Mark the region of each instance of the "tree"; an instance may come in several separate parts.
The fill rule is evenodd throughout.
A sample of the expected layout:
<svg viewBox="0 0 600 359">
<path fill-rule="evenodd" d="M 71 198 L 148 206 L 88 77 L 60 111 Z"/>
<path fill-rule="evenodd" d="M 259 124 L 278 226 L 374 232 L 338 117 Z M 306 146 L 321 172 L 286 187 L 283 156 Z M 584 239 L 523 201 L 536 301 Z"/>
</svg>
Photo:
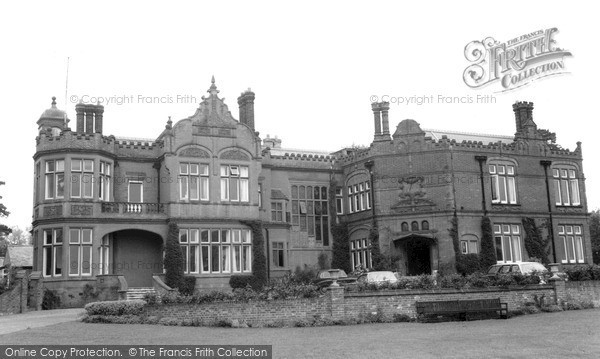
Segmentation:
<svg viewBox="0 0 600 359">
<path fill-rule="evenodd" d="M 13 226 L 11 229 L 11 233 L 7 236 L 7 240 L 10 244 L 15 245 L 29 245 L 33 243 L 31 243 L 32 237 L 30 232 L 31 228 L 24 230 L 17 226 Z"/>
<path fill-rule="evenodd" d="M 337 183 L 333 178 L 330 182 L 328 197 L 329 195 L 329 212 L 333 218 L 331 222 L 332 244 L 332 251 L 331 268 L 337 269 L 341 269 L 348 273 L 352 272 L 355 268 L 351 268 L 349 236 L 347 223 L 343 221 L 337 216 L 336 199 L 336 193 Z"/>
<path fill-rule="evenodd" d="M 549 252 L 548 248 L 549 244 L 549 238 L 544 239 L 541 233 L 540 229 L 537 225 L 534 219 L 529 217 L 522 218 L 522 220 L 524 231 L 526 235 L 524 239 L 525 247 L 529 257 L 540 259 L 543 264 L 549 264 L 548 256 Z"/>
<path fill-rule="evenodd" d="M 600 265 L 600 209 L 597 209 L 591 213 L 590 220 L 590 232 L 592 247 L 593 258 L 593 262 Z"/>
<path fill-rule="evenodd" d="M 256 289 L 260 289 L 267 284 L 267 270 L 264 239 L 261 221 L 241 221 L 241 223 L 250 227 L 252 234 L 252 272 L 254 277 L 252 287 Z"/>
<path fill-rule="evenodd" d="M 164 264 L 165 272 L 165 284 L 172 288 L 179 288 L 183 283 L 184 270 L 183 269 L 184 260 L 182 251 L 179 242 L 179 229 L 176 223 L 169 223 L 169 227 L 165 250 Z"/>
<path fill-rule="evenodd" d="M 494 249 L 492 227 L 489 217 L 483 216 L 481 224 L 482 233 L 481 244 L 481 250 L 480 254 L 481 268 L 486 269 L 490 266 L 496 264 L 497 261 Z"/>
</svg>

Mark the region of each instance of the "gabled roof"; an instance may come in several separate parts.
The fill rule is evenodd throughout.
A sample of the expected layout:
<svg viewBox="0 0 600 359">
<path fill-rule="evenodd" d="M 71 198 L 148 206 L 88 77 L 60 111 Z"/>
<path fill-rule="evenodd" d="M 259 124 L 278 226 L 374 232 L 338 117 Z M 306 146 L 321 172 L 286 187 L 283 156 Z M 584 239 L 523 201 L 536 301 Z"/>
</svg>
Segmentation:
<svg viewBox="0 0 600 359">
<path fill-rule="evenodd" d="M 279 189 L 271 189 L 271 199 L 279 199 L 288 200 L 288 197 Z"/>
<path fill-rule="evenodd" d="M 33 267 L 33 246 L 29 245 L 15 245 L 8 247 L 7 252 L 5 259 L 5 265 L 11 265 L 11 267 Z"/>
</svg>

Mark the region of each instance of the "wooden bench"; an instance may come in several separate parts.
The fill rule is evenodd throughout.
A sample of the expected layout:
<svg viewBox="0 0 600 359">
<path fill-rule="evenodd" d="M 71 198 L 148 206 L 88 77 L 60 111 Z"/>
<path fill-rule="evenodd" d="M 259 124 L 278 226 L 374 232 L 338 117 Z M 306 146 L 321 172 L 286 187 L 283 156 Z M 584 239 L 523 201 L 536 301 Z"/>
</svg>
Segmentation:
<svg viewBox="0 0 600 359">
<path fill-rule="evenodd" d="M 507 303 L 501 303 L 499 297 L 494 299 L 457 300 L 447 301 L 438 301 L 416 302 L 417 315 L 422 315 L 437 314 L 441 315 L 446 314 L 458 314 L 462 318 L 467 319 L 467 314 L 472 313 L 497 312 L 500 317 L 506 319 L 508 314 Z"/>
</svg>

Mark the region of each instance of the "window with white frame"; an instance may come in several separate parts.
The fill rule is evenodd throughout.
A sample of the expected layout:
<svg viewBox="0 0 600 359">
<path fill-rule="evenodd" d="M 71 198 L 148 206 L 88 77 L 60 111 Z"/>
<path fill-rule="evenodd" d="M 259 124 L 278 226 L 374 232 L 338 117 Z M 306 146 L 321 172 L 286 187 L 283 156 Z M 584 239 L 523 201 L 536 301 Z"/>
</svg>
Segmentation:
<svg viewBox="0 0 600 359">
<path fill-rule="evenodd" d="M 105 201 L 110 201 L 111 182 L 112 172 L 112 167 L 111 163 L 100 161 L 99 166 L 99 187 L 98 196 L 100 200 Z"/>
<path fill-rule="evenodd" d="M 274 267 L 282 268 L 285 267 L 285 243 L 283 242 L 272 242 L 272 263 Z"/>
<path fill-rule="evenodd" d="M 489 165 L 489 172 L 491 177 L 492 195 L 492 203 L 509 204 L 517 204 L 517 198 L 515 174 L 515 166 L 511 164 L 503 164 L 497 163 Z"/>
<path fill-rule="evenodd" d="M 248 166 L 228 165 L 221 165 L 220 169 L 221 183 L 220 181 L 221 195 L 221 201 L 238 202 L 249 202 L 249 175 Z"/>
<path fill-rule="evenodd" d="M 70 228 L 69 233 L 69 276 L 91 276 L 92 260 L 92 228 Z"/>
<path fill-rule="evenodd" d="M 460 243 L 460 249 L 462 254 L 477 254 L 478 252 L 478 241 L 476 237 L 471 235 L 466 235 L 461 238 Z"/>
<path fill-rule="evenodd" d="M 109 264 L 110 266 L 109 259 L 110 241 L 113 235 L 109 234 L 102 237 L 101 244 L 99 248 L 99 267 L 98 274 L 102 275 L 103 274 L 109 274 Z"/>
<path fill-rule="evenodd" d="M 368 240 L 365 238 L 360 238 L 362 239 L 351 240 L 350 247 L 352 266 L 353 269 L 356 269 L 360 266 L 366 269 L 372 267 L 371 260 L 371 255 Z"/>
<path fill-rule="evenodd" d="M 285 221 L 285 215 L 284 217 L 285 210 L 285 206 L 283 202 L 279 201 L 275 202 L 271 202 L 271 220 L 275 222 L 281 222 Z"/>
<path fill-rule="evenodd" d="M 62 276 L 62 271 L 63 263 L 62 265 L 63 251 L 63 230 L 59 228 L 54 229 L 45 229 L 43 232 L 43 275 L 46 277 L 54 276 L 58 277 Z"/>
<path fill-rule="evenodd" d="M 49 199 L 64 198 L 64 160 L 50 160 L 45 162 L 45 199 Z"/>
<path fill-rule="evenodd" d="M 370 185 L 368 181 L 364 181 L 366 182 L 362 182 L 348 186 L 348 191 L 349 213 L 359 212 L 366 210 L 371 209 L 371 194 Z"/>
<path fill-rule="evenodd" d="M 244 229 L 199 229 L 190 228 L 186 229 L 180 229 L 179 236 L 179 240 L 184 258 L 183 268 L 185 274 L 234 273 L 250 273 L 252 270 L 251 259 L 251 253 L 252 247 L 250 230 Z"/>
<path fill-rule="evenodd" d="M 316 186 L 292 185 L 291 195 L 292 193 L 292 225 L 298 228 L 302 232 L 307 232 L 308 237 L 313 237 L 320 244 L 324 246 L 329 246 L 329 240 L 328 197 L 328 187 L 324 186 Z"/>
<path fill-rule="evenodd" d="M 143 203 L 143 181 L 137 180 L 129 180 L 128 183 L 128 202 L 133 203 Z"/>
<path fill-rule="evenodd" d="M 336 206 L 336 214 L 340 215 L 343 214 L 343 191 L 341 187 L 337 187 L 335 190 Z"/>
<path fill-rule="evenodd" d="M 556 205 L 561 206 L 577 206 L 581 205 L 579 188 L 578 184 L 577 173 L 574 168 L 564 167 L 560 167 L 552 169 L 553 173 Z"/>
<path fill-rule="evenodd" d="M 259 209 L 262 209 L 262 185 L 260 182 L 258 185 L 258 205 Z"/>
<path fill-rule="evenodd" d="M 563 248 L 564 250 L 562 260 L 561 258 L 562 263 L 584 263 L 585 261 L 584 255 L 582 226 L 578 225 L 559 225 L 558 228 L 559 239 L 563 244 Z"/>
<path fill-rule="evenodd" d="M 94 170 L 94 161 L 87 159 L 71 159 L 71 197 L 76 198 L 92 198 L 92 190 Z"/>
<path fill-rule="evenodd" d="M 521 236 L 520 225 L 516 224 L 498 224 L 493 226 L 495 242 L 496 256 L 498 262 L 518 262 L 522 261 Z"/>
<path fill-rule="evenodd" d="M 189 163 L 180 163 L 179 177 L 180 199 L 183 200 L 209 200 L 209 167 L 207 164 Z"/>
</svg>

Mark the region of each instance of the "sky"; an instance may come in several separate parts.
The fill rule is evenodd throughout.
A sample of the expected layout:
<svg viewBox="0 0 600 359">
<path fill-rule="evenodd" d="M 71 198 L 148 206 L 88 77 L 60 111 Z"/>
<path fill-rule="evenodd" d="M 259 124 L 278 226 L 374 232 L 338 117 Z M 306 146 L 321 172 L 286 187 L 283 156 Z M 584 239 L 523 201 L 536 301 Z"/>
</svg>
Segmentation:
<svg viewBox="0 0 600 359">
<path fill-rule="evenodd" d="M 534 101 L 534 116 L 537 126 L 557 133 L 557 143 L 572 150 L 582 140 L 589 210 L 600 207 L 600 167 L 594 164 L 600 149 L 596 111 L 599 79 L 596 19 L 591 5 L 549 1 L 461 2 L 308 1 L 296 2 L 150 2 L 117 2 L 57 1 L 53 2 L 4 2 L 0 7 L 0 103 L 3 108 L 0 153 L 0 194 L 11 215 L 0 222 L 25 228 L 32 223 L 33 157 L 39 117 L 56 95 L 59 108 L 66 109 L 69 117 L 75 119 L 74 105 L 80 100 L 105 102 L 104 134 L 120 137 L 157 138 L 170 115 L 174 121 L 193 115 L 213 76 L 234 117 L 238 118 L 237 96 L 250 87 L 255 93 L 255 123 L 261 137 L 278 135 L 284 147 L 330 151 L 354 145 L 368 146 L 373 138 L 373 117 L 370 105 L 374 100 L 390 100 L 390 127 L 392 131 L 402 119 L 414 119 L 424 128 L 508 135 L 515 134 L 512 104 L 516 101 Z M 462 74 L 471 63 L 465 58 L 465 45 L 491 37 L 500 43 L 549 28 L 556 28 L 554 45 L 573 54 L 564 58 L 563 75 L 549 76 L 505 93 L 498 82 L 479 88 L 468 87 Z M 478 104 L 478 96 L 489 101 Z M 418 98 L 432 100 L 418 104 Z"/>
</svg>

